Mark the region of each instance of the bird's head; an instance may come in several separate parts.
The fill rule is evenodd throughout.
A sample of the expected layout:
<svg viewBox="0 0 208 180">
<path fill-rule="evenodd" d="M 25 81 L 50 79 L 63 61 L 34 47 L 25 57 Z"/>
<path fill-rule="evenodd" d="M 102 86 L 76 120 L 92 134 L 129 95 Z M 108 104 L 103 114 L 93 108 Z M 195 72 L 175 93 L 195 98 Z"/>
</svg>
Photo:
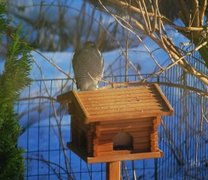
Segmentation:
<svg viewBox="0 0 208 180">
<path fill-rule="evenodd" d="M 90 48 L 91 47 L 95 48 L 96 46 L 97 45 L 93 42 L 91 41 L 87 41 L 84 43 L 84 47 Z"/>
</svg>

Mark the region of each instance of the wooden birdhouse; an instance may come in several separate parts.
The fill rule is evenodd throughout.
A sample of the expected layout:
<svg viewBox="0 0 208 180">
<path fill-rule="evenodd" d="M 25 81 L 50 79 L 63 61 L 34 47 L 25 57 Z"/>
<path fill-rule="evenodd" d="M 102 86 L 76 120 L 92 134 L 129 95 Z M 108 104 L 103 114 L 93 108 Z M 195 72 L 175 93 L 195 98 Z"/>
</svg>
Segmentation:
<svg viewBox="0 0 208 180">
<path fill-rule="evenodd" d="M 173 109 L 157 84 L 145 84 L 143 83 L 136 86 L 115 88 L 108 88 L 91 91 L 70 91 L 57 97 L 58 101 L 68 105 L 69 114 L 71 115 L 71 131 L 72 139 L 69 144 L 69 148 L 83 159 L 89 163 L 104 162 L 109 162 L 125 160 L 130 160 L 152 158 L 158 158 L 163 155 L 162 151 L 158 148 L 158 127 L 161 121 L 161 116 L 169 115 L 173 115 Z"/>
</svg>

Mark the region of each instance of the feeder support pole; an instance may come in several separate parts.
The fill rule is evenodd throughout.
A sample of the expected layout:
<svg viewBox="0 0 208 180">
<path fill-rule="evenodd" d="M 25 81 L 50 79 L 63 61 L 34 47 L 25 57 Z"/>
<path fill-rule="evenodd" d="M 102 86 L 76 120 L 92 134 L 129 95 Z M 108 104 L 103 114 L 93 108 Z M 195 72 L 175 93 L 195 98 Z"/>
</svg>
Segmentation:
<svg viewBox="0 0 208 180">
<path fill-rule="evenodd" d="M 114 162 L 110 162 L 105 165 L 107 165 L 106 168 L 107 168 L 106 177 L 107 180 L 120 180 L 121 178 L 121 161 L 116 161 Z"/>
</svg>

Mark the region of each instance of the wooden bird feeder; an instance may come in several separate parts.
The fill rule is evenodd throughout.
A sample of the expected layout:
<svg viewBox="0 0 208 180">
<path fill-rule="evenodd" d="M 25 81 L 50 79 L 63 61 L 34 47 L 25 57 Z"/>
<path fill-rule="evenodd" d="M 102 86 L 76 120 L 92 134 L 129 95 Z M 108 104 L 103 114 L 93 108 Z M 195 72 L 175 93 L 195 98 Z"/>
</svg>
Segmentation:
<svg viewBox="0 0 208 180">
<path fill-rule="evenodd" d="M 107 89 L 101 89 L 93 91 L 70 91 L 57 97 L 58 101 L 68 105 L 69 114 L 71 114 L 71 130 L 72 140 L 69 144 L 69 148 L 84 160 L 89 163 L 108 162 L 117 162 L 125 160 L 131 160 L 153 158 L 158 158 L 163 155 L 162 151 L 158 148 L 158 127 L 161 121 L 161 116 L 169 115 L 173 115 L 173 109 L 157 84 L 149 84 L 142 84 L 132 87 L 113 88 Z M 112 163 L 111 166 L 115 166 Z"/>
</svg>

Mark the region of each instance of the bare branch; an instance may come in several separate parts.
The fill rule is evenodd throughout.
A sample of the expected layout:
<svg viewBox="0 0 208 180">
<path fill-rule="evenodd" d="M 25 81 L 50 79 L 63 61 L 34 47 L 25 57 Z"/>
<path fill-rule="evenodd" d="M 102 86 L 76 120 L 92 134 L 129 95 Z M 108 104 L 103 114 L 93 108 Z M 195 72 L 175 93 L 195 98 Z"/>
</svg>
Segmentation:
<svg viewBox="0 0 208 180">
<path fill-rule="evenodd" d="M 206 10 L 207 10 L 208 2 L 207 0 L 202 0 L 201 5 L 199 8 L 199 14 L 200 26 L 203 26 L 204 25 L 204 21 L 205 19 L 204 18 Z"/>
<path fill-rule="evenodd" d="M 51 60 L 47 58 L 47 57 L 37 50 L 34 49 L 35 52 L 41 56 L 49 63 L 59 71 L 65 75 L 66 77 L 70 79 L 74 82 L 75 81 L 74 78 L 73 78 L 67 73 L 62 70 L 62 68 L 61 68 L 55 63 Z"/>
</svg>

